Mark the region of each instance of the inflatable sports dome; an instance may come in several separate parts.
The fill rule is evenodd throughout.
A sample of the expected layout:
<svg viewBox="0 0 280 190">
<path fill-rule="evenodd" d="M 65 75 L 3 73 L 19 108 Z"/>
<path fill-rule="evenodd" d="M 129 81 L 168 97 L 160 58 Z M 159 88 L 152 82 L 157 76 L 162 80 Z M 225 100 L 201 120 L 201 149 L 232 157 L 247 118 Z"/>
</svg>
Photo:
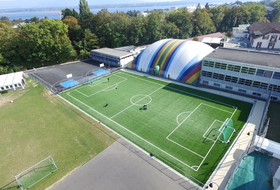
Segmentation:
<svg viewBox="0 0 280 190">
<path fill-rule="evenodd" d="M 188 83 L 194 85 L 196 85 L 199 79 L 202 61 L 203 58 L 214 50 L 213 48 L 206 44 L 199 42 L 187 40 L 171 39 L 165 39 L 156 42 L 152 44 L 147 48 L 132 61 L 128 66 L 128 68 L 164 77 Z"/>
</svg>

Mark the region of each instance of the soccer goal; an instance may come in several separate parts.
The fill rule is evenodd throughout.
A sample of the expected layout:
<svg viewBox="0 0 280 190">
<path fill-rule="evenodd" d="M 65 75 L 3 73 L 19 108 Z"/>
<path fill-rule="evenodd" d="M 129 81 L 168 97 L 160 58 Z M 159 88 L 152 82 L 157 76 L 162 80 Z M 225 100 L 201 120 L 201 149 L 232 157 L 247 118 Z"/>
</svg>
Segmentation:
<svg viewBox="0 0 280 190">
<path fill-rule="evenodd" d="M 223 124 L 218 131 L 219 131 L 220 135 L 219 133 L 219 140 L 223 142 L 224 143 L 228 143 L 230 140 L 232 136 L 235 131 L 232 119 L 228 118 L 227 118 Z"/>
<path fill-rule="evenodd" d="M 58 169 L 52 157 L 50 156 L 48 157 L 34 165 L 22 172 L 15 176 L 15 178 L 18 184 L 18 188 L 20 188 L 23 190 L 25 190 L 29 188 L 43 179 Z"/>
</svg>

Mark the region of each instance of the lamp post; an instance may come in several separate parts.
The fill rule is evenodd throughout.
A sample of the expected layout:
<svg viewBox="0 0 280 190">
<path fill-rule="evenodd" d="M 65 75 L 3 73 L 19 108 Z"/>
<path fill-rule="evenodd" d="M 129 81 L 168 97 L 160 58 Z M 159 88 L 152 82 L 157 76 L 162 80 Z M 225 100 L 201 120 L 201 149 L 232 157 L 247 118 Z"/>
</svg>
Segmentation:
<svg viewBox="0 0 280 190">
<path fill-rule="evenodd" d="M 217 190 L 219 190 L 219 188 L 220 188 L 218 184 L 214 182 L 210 182 L 212 183 L 208 183 L 210 184 L 205 188 L 208 189 L 208 187 L 213 188 L 213 184 L 214 184 L 218 187 Z"/>
</svg>

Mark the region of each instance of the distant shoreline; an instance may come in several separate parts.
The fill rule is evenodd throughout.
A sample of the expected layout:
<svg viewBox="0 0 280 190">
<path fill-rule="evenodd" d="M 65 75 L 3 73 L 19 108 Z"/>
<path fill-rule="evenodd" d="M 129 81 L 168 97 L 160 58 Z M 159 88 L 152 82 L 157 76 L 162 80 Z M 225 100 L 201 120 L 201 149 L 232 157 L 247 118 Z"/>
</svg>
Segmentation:
<svg viewBox="0 0 280 190">
<path fill-rule="evenodd" d="M 199 3 L 196 1 L 175 1 L 171 2 L 164 2 L 150 3 L 146 3 L 126 4 L 115 4 L 95 5 L 89 5 L 90 10 L 91 9 L 116 8 L 121 8 L 132 7 L 130 8 L 136 7 L 134 8 L 143 7 L 151 7 L 164 6 L 168 6 L 172 7 L 175 5 L 180 5 L 184 6 L 191 5 L 196 5 Z M 34 12 L 51 11 L 55 11 L 62 10 L 66 8 L 78 10 L 79 8 L 79 6 L 65 6 L 63 7 L 48 7 L 42 8 L 44 7 L 30 8 L 0 8 L 0 13 L 8 13 L 27 12 Z M 218 4 L 216 3 L 210 3 L 213 4 Z"/>
</svg>

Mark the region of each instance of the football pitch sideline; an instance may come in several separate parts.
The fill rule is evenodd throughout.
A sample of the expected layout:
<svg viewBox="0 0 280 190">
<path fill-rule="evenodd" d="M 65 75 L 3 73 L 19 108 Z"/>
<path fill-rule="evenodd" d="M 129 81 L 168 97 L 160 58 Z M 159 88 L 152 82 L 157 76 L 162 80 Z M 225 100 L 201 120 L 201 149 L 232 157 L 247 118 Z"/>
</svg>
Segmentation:
<svg viewBox="0 0 280 190">
<path fill-rule="evenodd" d="M 229 147 L 232 142 L 244 125 L 251 110 L 251 104 L 207 93 L 141 76 L 122 71 L 118 71 L 111 74 L 88 83 L 66 91 L 60 94 L 64 98 L 115 131 L 155 156 L 162 161 L 188 177 L 201 185 L 207 180 Z M 236 132 L 231 134 L 229 143 L 222 143 L 223 131 L 227 119 L 232 120 L 234 128 Z"/>
</svg>

